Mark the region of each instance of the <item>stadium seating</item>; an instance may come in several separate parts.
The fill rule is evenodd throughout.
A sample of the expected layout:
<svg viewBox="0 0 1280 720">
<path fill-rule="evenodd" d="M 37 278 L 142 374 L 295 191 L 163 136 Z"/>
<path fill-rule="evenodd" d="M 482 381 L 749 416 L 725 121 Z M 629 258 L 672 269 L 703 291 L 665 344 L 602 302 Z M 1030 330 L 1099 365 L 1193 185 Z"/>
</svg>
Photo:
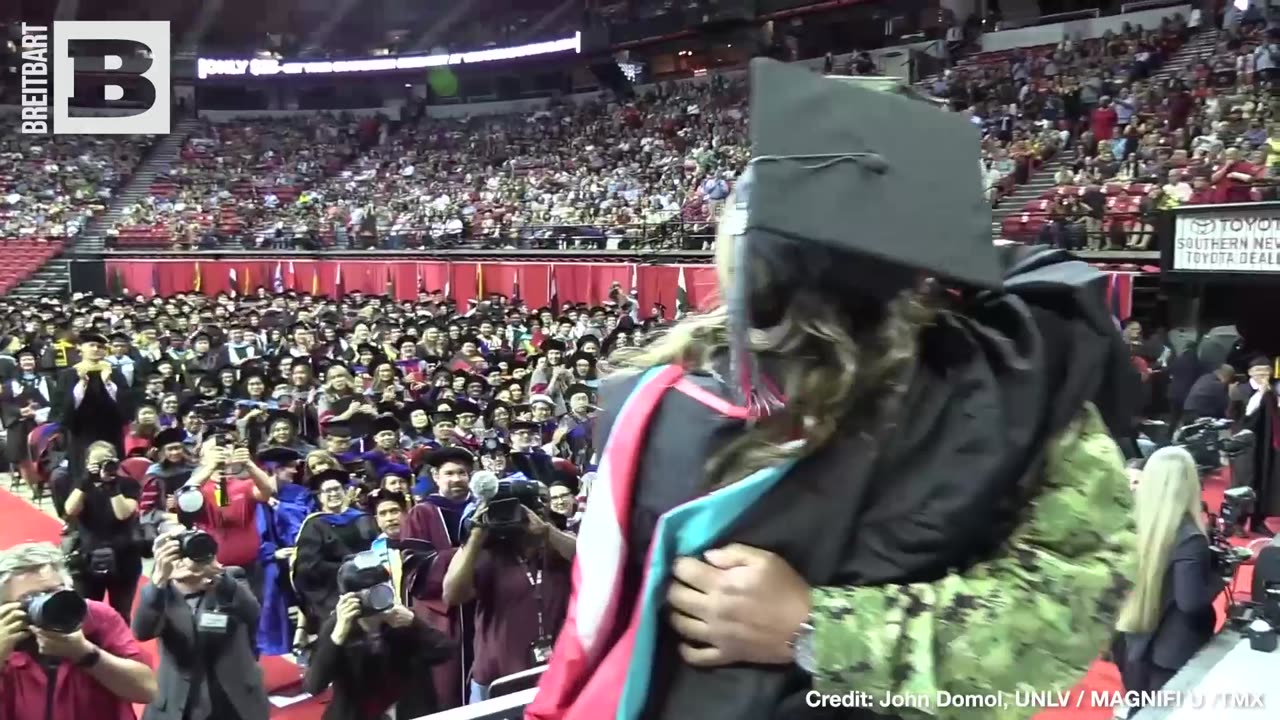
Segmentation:
<svg viewBox="0 0 1280 720">
<path fill-rule="evenodd" d="M 64 243 L 61 239 L 0 238 L 0 250 L 3 254 L 3 261 L 0 261 L 0 296 L 4 295 L 36 272 L 44 263 L 60 254 Z"/>
</svg>

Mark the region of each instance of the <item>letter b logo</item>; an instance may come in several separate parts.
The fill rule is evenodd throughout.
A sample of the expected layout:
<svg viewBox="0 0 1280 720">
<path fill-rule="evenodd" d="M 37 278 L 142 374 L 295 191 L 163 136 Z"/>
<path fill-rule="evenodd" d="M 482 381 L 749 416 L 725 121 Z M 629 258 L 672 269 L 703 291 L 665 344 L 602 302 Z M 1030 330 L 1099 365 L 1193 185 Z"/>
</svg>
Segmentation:
<svg viewBox="0 0 1280 720">
<path fill-rule="evenodd" d="M 171 97 L 171 67 L 169 23 L 164 21 L 117 22 L 103 21 L 58 21 L 53 24 L 53 123 L 56 134 L 167 134 L 170 130 Z M 71 114 L 70 100 L 75 94 L 77 68 L 70 52 L 71 42 L 92 40 L 125 41 L 144 47 L 150 52 L 151 59 L 127 58 L 131 67 L 126 67 L 124 59 L 117 55 L 103 56 L 101 70 L 111 71 L 118 76 L 126 73 L 151 87 L 155 94 L 150 107 L 138 113 L 124 116 L 88 116 Z M 123 98 L 124 90 L 120 85 L 108 84 L 102 88 L 104 96 L 97 101 L 114 101 Z"/>
</svg>

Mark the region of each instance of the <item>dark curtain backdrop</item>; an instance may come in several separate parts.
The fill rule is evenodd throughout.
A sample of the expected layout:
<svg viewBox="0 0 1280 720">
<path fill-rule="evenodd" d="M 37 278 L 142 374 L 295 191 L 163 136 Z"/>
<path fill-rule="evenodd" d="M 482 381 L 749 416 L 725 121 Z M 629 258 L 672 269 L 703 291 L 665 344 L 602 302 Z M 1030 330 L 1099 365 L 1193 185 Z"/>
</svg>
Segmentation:
<svg viewBox="0 0 1280 720">
<path fill-rule="evenodd" d="M 641 265 L 622 263 L 565 263 L 392 262 L 357 260 L 171 260 L 108 260 L 102 270 L 107 278 L 117 278 L 130 293 L 167 296 L 196 290 L 211 295 L 231 291 L 246 293 L 262 287 L 272 291 L 291 290 L 334 297 L 355 291 L 413 301 L 420 290 L 448 290 L 460 306 L 481 294 L 500 293 L 509 297 L 520 296 L 531 308 L 547 305 L 554 288 L 560 302 L 581 302 L 596 305 L 607 299 L 612 282 L 618 282 L 624 294 L 637 285 L 643 315 L 656 303 L 666 306 L 668 317 L 675 312 L 677 291 L 683 269 L 687 295 L 691 308 L 707 308 L 716 302 L 716 273 L 713 265 Z"/>
</svg>

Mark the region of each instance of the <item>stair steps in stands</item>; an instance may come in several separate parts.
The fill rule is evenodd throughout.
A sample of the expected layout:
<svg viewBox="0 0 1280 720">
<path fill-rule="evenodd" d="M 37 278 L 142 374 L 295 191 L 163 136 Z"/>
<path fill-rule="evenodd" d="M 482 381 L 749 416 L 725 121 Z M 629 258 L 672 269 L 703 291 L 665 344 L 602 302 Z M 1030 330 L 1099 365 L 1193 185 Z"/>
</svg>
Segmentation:
<svg viewBox="0 0 1280 720">
<path fill-rule="evenodd" d="M 123 218 L 132 207 L 150 195 L 152 185 L 158 175 L 169 170 L 179 157 L 187 137 L 199 127 L 199 120 L 188 118 L 178 122 L 171 133 L 160 140 L 134 172 L 129 182 L 113 199 L 107 210 L 92 220 L 76 244 L 74 249 L 88 253 L 101 252 L 104 248 L 104 236 L 107 230 Z"/>
<path fill-rule="evenodd" d="M 112 198 L 107 210 L 90 220 L 83 231 L 66 250 L 66 254 L 103 252 L 104 247 L 102 238 L 104 233 L 136 203 L 146 197 L 156 176 L 169 168 L 178 157 L 187 137 L 199 127 L 199 120 L 185 119 L 178 122 L 171 133 L 158 141 L 136 169 L 124 187 Z M 49 260 L 13 290 L 14 295 L 20 297 L 61 297 L 70 290 L 70 271 L 69 262 L 65 254 Z"/>
<path fill-rule="evenodd" d="M 1063 165 L 1070 166 L 1076 161 L 1075 148 L 1068 148 L 1031 175 L 1027 183 L 1017 187 L 1014 192 L 1002 199 L 992 214 L 992 227 L 993 239 L 1002 239 L 1002 221 L 1007 217 L 1021 213 L 1026 203 L 1037 198 L 1054 185 L 1054 175 Z M 1196 63 L 1213 54 L 1216 49 L 1218 31 L 1210 26 L 1196 33 L 1165 63 L 1150 75 L 1150 82 L 1164 83 L 1176 75 L 1184 74 Z"/>
</svg>

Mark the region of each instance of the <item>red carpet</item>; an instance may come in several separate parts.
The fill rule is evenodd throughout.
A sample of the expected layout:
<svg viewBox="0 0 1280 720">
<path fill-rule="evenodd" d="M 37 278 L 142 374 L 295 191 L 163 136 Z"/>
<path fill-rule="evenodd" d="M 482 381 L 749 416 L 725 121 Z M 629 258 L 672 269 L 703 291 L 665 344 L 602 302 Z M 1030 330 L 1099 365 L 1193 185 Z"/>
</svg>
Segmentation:
<svg viewBox="0 0 1280 720">
<path fill-rule="evenodd" d="M 47 541 L 58 543 L 62 524 L 32 505 L 23 497 L 14 495 L 5 489 L 0 489 L 0 548 L 7 548 L 23 542 Z M 261 661 L 265 685 L 269 694 L 291 695 L 297 693 L 301 680 L 298 667 L 286 659 L 275 657 L 263 657 Z M 273 709 L 271 717 L 275 720 L 317 720 L 322 712 L 322 703 L 317 697 L 283 709 Z M 142 644 L 155 660 L 157 656 L 153 641 Z"/>
</svg>

